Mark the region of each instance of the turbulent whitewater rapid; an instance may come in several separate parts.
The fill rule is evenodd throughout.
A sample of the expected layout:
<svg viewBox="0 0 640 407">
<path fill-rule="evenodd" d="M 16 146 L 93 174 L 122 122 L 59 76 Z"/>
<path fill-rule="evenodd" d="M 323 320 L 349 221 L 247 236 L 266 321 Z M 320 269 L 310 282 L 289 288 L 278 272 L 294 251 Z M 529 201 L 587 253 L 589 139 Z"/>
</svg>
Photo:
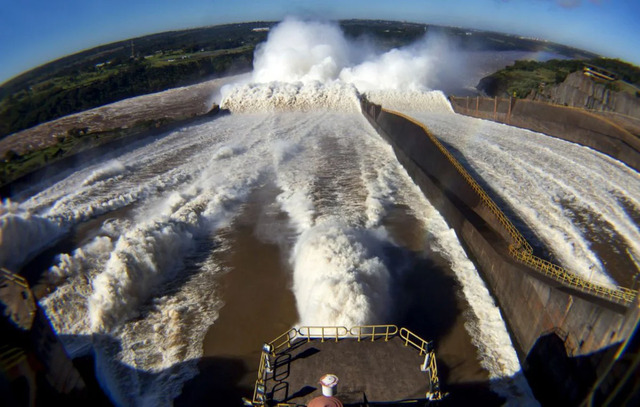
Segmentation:
<svg viewBox="0 0 640 407">
<path fill-rule="evenodd" d="M 463 282 L 465 293 L 479 302 L 484 318 L 469 316 L 469 327 L 475 334 L 481 358 L 487 356 L 486 366 L 497 378 L 518 372 L 519 366 L 498 311 L 451 230 L 415 186 L 386 145 L 360 115 L 327 112 L 231 115 L 173 132 L 152 143 L 79 170 L 20 203 L 6 204 L 2 234 L 12 233 L 12 241 L 28 247 L 33 241 L 43 246 L 76 226 L 93 222 L 91 228 L 78 237 L 79 247 L 71 253 L 61 254 L 49 277 L 59 286 L 41 301 L 72 357 L 94 350 L 100 379 L 114 401 L 121 405 L 167 404 L 180 393 L 181 384 L 195 373 L 195 361 L 202 353 L 202 340 L 222 305 L 215 278 L 225 271 L 216 253 L 235 250 L 220 232 L 231 227 L 250 194 L 273 183 L 280 192 L 275 200 L 262 205 L 277 205 L 286 215 L 295 240 L 289 256 L 294 291 L 301 325 L 357 325 L 393 321 L 394 287 L 404 270 L 390 269 L 383 247 L 396 244 L 382 224 L 388 208 L 404 206 L 421 222 L 423 233 L 430 236 L 429 247 L 449 260 Z M 500 364 L 492 365 L 490 353 L 503 354 Z"/>
<path fill-rule="evenodd" d="M 620 162 L 589 148 L 519 128 L 444 112 L 421 112 L 399 106 L 397 107 L 426 124 L 451 150 L 461 161 L 466 162 L 492 190 L 494 194 L 505 202 L 503 206 L 517 216 L 519 225 L 527 225 L 530 230 L 527 237 L 531 241 L 541 240 L 563 266 L 586 279 L 610 287 L 629 282 L 616 280 L 608 273 L 618 271 L 620 277 L 628 277 L 611 264 L 612 257 L 640 257 L 640 231 L 635 220 L 640 212 L 640 177 L 637 172 Z"/>
<path fill-rule="evenodd" d="M 411 180 L 392 151 L 359 113 L 359 99 L 362 94 L 386 106 L 414 112 L 480 175 L 546 243 L 556 248 L 558 258 L 578 270 L 603 270 L 580 230 L 563 216 L 569 203 L 597 214 L 638 253 L 639 232 L 619 202 L 638 208 L 637 174 L 587 149 L 501 125 L 487 125 L 477 132 L 479 122 L 454 115 L 443 93 L 431 90 L 446 73 L 444 40 L 430 37 L 410 47 L 380 53 L 346 40 L 336 25 L 289 20 L 271 30 L 268 42 L 257 49 L 253 76 L 247 81 L 222 88 L 218 102 L 233 113 L 203 123 L 184 127 L 137 145 L 128 146 L 74 170 L 54 182 L 45 180 L 0 206 L 0 264 L 18 270 L 43 250 L 65 241 L 74 250 L 60 251 L 46 273 L 55 290 L 40 301 L 72 357 L 94 352 L 99 382 L 117 405 L 171 405 L 185 382 L 196 374 L 207 330 L 215 324 L 224 305 L 222 275 L 237 272 L 222 260 L 228 254 L 244 251 L 251 257 L 251 248 L 236 246 L 229 234 L 243 219 L 247 203 L 257 199 L 261 208 L 280 214 L 258 237 L 280 243 L 290 281 L 300 325 L 353 325 L 396 322 L 404 300 L 398 290 L 411 265 L 404 258 L 438 255 L 455 281 L 455 295 L 467 307 L 457 313 L 475 350 L 469 358 L 478 360 L 494 391 L 513 404 L 534 403 L 499 310 L 454 233 Z M 401 213 L 416 226 L 418 247 L 404 247 L 394 230 L 404 225 L 391 215 Z M 602 272 L 592 277 L 612 284 Z M 570 167 L 562 166 L 568 156 L 575 157 Z M 589 175 L 576 185 L 579 173 Z"/>
</svg>

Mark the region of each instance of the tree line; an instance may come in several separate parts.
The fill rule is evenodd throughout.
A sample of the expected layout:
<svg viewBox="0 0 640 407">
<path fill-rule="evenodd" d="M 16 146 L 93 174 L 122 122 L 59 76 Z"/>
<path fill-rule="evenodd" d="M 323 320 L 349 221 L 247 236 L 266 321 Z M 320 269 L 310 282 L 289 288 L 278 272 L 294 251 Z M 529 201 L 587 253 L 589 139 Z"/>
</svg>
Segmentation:
<svg viewBox="0 0 640 407">
<path fill-rule="evenodd" d="M 252 66 L 253 49 L 237 53 L 220 55 L 215 57 L 182 60 L 173 64 L 153 65 L 142 59 L 136 59 L 126 63 L 114 73 L 103 78 L 74 86 L 64 87 L 55 84 L 40 88 L 34 87 L 17 97 L 13 94 L 4 100 L 0 114 L 0 138 L 43 122 L 127 98 L 160 91 L 201 81 L 209 77 L 222 76 L 231 70 L 244 71 L 250 70 Z"/>
</svg>

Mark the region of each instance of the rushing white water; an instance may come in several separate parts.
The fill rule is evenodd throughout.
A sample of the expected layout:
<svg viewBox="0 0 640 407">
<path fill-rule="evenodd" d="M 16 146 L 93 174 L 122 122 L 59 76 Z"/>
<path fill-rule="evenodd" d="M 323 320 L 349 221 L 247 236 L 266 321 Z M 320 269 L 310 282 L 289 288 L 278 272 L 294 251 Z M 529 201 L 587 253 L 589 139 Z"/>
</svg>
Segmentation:
<svg viewBox="0 0 640 407">
<path fill-rule="evenodd" d="M 598 283 L 611 286 L 616 283 L 607 273 L 602 261 L 592 247 L 588 233 L 617 234 L 637 258 L 640 253 L 640 230 L 623 204 L 623 200 L 640 211 L 640 174 L 623 164 L 591 149 L 533 132 L 483 120 L 445 113 L 408 112 L 428 126 L 443 142 L 452 147 L 454 155 L 465 161 L 492 188 L 553 252 L 563 265 L 579 275 Z M 576 221 L 576 214 L 581 212 L 591 218 L 588 224 Z"/>
<path fill-rule="evenodd" d="M 312 93 L 307 92 L 307 97 L 323 97 L 323 87 L 353 85 L 359 92 L 386 91 L 429 91 L 465 74 L 468 70 L 464 63 L 463 54 L 457 50 L 450 39 L 436 32 L 408 46 L 380 53 L 369 42 L 346 39 L 337 24 L 325 22 L 305 21 L 289 17 L 271 30 L 267 42 L 257 47 L 254 60 L 254 70 L 250 81 L 251 85 L 235 91 L 247 96 L 263 98 L 275 92 L 271 106 L 280 105 L 288 110 L 283 102 L 291 100 L 292 89 L 296 93 L 307 91 L 302 84 L 311 84 Z M 233 85 L 228 85 L 222 89 L 218 102 L 223 101 Z M 246 107 L 228 106 L 235 111 L 246 111 Z M 256 87 L 255 84 L 273 84 L 265 87 Z"/>
<path fill-rule="evenodd" d="M 478 351 L 481 365 L 489 372 L 490 378 L 494 380 L 490 385 L 493 391 L 506 399 L 506 405 L 516 406 L 525 405 L 538 405 L 525 379 L 522 375 L 520 364 L 500 311 L 475 267 L 466 254 L 454 230 L 450 229 L 441 216 L 423 217 L 422 221 L 429 226 L 428 232 L 434 243 L 431 249 L 440 254 L 450 262 L 451 267 L 462 287 L 463 294 L 470 307 L 471 313 L 467 317 L 465 327 Z M 420 213 L 430 213 L 434 208 L 426 209 Z"/>
<path fill-rule="evenodd" d="M 390 320 L 391 301 L 389 271 L 379 257 L 382 253 L 380 240 L 375 231 L 358 228 L 352 228 L 339 222 L 326 221 L 310 229 L 300 236 L 293 253 L 294 265 L 294 289 L 302 326 L 318 326 L 333 325 L 350 327 L 367 324 L 380 324 Z"/>
<path fill-rule="evenodd" d="M 432 112 L 453 113 L 453 110 L 446 96 L 441 91 L 431 91 L 427 92 L 421 91 L 402 91 L 398 90 L 388 91 L 375 90 L 366 92 L 365 95 L 369 101 L 380 105 L 387 109 L 398 111 L 410 111 L 419 110 L 423 112 Z"/>
<path fill-rule="evenodd" d="M 237 250 L 225 237 L 224 228 L 232 228 L 250 195 L 272 182 L 279 190 L 276 200 L 296 233 L 289 258 L 300 325 L 352 325 L 388 322 L 393 318 L 394 286 L 403 271 L 390 268 L 383 247 L 397 246 L 382 223 L 389 208 L 404 207 L 418 220 L 429 249 L 448 260 L 472 312 L 463 314 L 480 360 L 491 376 L 508 384 L 495 390 L 514 404 L 533 401 L 528 385 L 521 379 L 509 380 L 521 370 L 499 311 L 452 230 L 418 190 L 388 147 L 358 112 L 358 92 L 366 92 L 374 101 L 445 113 L 451 109 L 441 92 L 428 92 L 429 82 L 438 76 L 437 57 L 429 54 L 429 42 L 379 55 L 354 48 L 333 25 L 288 21 L 272 31 L 268 42 L 257 51 L 253 82 L 223 89 L 223 105 L 235 113 L 206 123 L 177 130 L 143 146 L 122 150 L 97 163 L 81 168 L 52 185 L 45 185 L 17 203 L 5 202 L 1 208 L 2 259 L 9 259 L 8 251 L 31 247 L 36 252 L 52 244 L 68 231 L 81 229 L 75 251 L 60 254 L 49 274 L 57 289 L 40 301 L 72 357 L 94 351 L 100 383 L 118 405 L 171 405 L 186 380 L 195 375 L 205 333 L 216 320 L 222 303 L 216 278 L 226 271 L 219 261 L 221 253 Z M 26 253 L 14 263 L 18 267 L 35 253 Z M 397 66 L 375 77 L 376 67 Z"/>
<path fill-rule="evenodd" d="M 202 339 L 207 328 L 215 320 L 220 303 L 211 278 L 221 271 L 212 254 L 194 264 L 189 260 L 202 244 L 215 238 L 217 231 L 232 222 L 250 192 L 259 186 L 261 177 L 275 176 L 282 190 L 278 200 L 293 220 L 308 217 L 299 222 L 301 235 L 293 255 L 296 259 L 294 282 L 297 298 L 313 297 L 319 287 L 312 280 L 328 281 L 312 271 L 321 268 L 329 274 L 334 273 L 333 282 L 354 295 L 353 300 L 347 295 L 343 315 L 331 314 L 312 304 L 301 317 L 338 324 L 365 323 L 371 320 L 382 321 L 388 318 L 388 280 L 375 246 L 365 248 L 359 237 L 377 232 L 366 228 L 362 209 L 369 201 L 360 170 L 376 174 L 373 157 L 365 166 L 357 156 L 384 153 L 387 161 L 394 159 L 389 150 L 365 123 L 362 116 L 321 113 L 277 115 L 224 116 L 210 123 L 175 132 L 147 146 L 122 154 L 118 159 L 123 170 L 110 172 L 113 162 L 83 169 L 40 193 L 41 199 L 34 197 L 16 206 L 23 211 L 53 195 L 59 197 L 48 206 L 37 205 L 43 219 L 60 219 L 69 227 L 89 216 L 67 216 L 63 214 L 82 212 L 86 204 L 112 211 L 134 204 L 130 215 L 104 221 L 87 241 L 73 253 L 62 255 L 50 275 L 60 286 L 41 302 L 73 357 L 93 347 L 97 356 L 100 378 L 114 400 L 120 405 L 140 404 L 147 400 L 164 405 L 179 393 L 181 383 L 195 373 L 194 360 L 200 355 Z M 327 168 L 326 154 L 344 154 L 337 161 L 344 164 L 333 175 L 344 174 L 324 185 L 313 185 Z M 316 264 L 316 269 L 310 269 L 306 264 L 328 249 L 318 241 L 327 242 L 339 264 Z M 117 198 L 127 190 L 121 186 L 134 184 L 148 193 L 133 201 Z M 153 187 L 159 182 L 175 185 L 167 192 Z M 31 241 L 47 241 L 49 236 L 45 233 L 39 236 L 30 235 Z M 156 373 L 142 381 L 137 371 Z M 99 181 L 87 183 L 97 173 L 104 174 Z M 373 147 L 371 154 L 360 149 L 362 144 Z M 358 316 L 362 306 L 369 306 L 370 312 Z M 371 287 L 376 287 L 382 298 L 372 295 Z M 143 169 L 137 160 L 145 156 Z"/>
<path fill-rule="evenodd" d="M 220 304 L 213 277 L 223 271 L 215 259 L 215 251 L 194 265 L 190 259 L 225 226 L 231 224 L 249 193 L 260 186 L 262 177 L 272 177 L 280 190 L 277 200 L 299 234 L 291 255 L 294 286 L 301 324 L 325 324 L 350 325 L 388 321 L 392 316 L 392 280 L 380 246 L 392 243 L 379 223 L 390 205 L 408 205 L 424 222 L 425 232 L 434 235 L 434 250 L 453 238 L 444 221 L 421 196 L 388 147 L 359 115 L 331 113 L 283 113 L 275 115 L 245 115 L 221 117 L 210 123 L 179 130 L 151 144 L 119 155 L 116 172 L 112 160 L 83 169 L 16 206 L 20 210 L 37 212 L 44 219 L 56 219 L 69 227 L 97 215 L 95 210 L 84 212 L 86 207 L 102 208 L 99 214 L 130 207 L 128 215 L 105 219 L 75 252 L 62 255 L 50 274 L 59 287 L 41 302 L 73 356 L 94 348 L 102 381 L 117 404 L 166 404 L 180 393 L 181 384 L 195 373 L 195 359 L 201 355 L 201 343 L 208 326 L 215 321 Z M 125 186 L 138 185 L 137 199 L 120 199 L 120 195 L 132 196 Z M 328 294 L 341 299 L 328 306 L 324 300 Z M 216 250 L 232 250 L 223 242 Z M 168 190 L 155 187 L 160 184 L 173 186 Z M 48 241 L 46 233 L 34 240 Z M 476 273 L 471 264 L 466 264 L 469 273 Z M 459 250 L 451 259 L 465 255 Z"/>
<path fill-rule="evenodd" d="M 0 265 L 11 269 L 15 269 L 22 265 L 29 257 L 40 252 L 61 236 L 65 232 L 58 223 L 44 217 L 36 215 L 24 210 L 18 205 L 8 200 L 0 205 Z M 43 236 L 48 237 L 43 240 Z"/>
<path fill-rule="evenodd" d="M 250 113 L 270 111 L 304 111 L 321 110 L 356 113 L 360 112 L 360 105 L 357 90 L 351 85 L 338 82 L 328 85 L 324 85 L 320 82 L 301 82 L 289 83 L 273 82 L 266 84 L 247 84 L 230 88 L 227 92 L 221 106 L 235 113 Z"/>
</svg>

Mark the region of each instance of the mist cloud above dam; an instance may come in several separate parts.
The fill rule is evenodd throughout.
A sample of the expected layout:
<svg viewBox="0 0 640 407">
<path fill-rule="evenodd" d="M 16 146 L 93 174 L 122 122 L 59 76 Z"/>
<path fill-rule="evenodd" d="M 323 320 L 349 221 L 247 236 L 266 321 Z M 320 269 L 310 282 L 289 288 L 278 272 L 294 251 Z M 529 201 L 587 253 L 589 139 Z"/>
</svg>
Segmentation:
<svg viewBox="0 0 640 407">
<path fill-rule="evenodd" d="M 361 93 L 380 90 L 415 91 L 419 92 L 445 88 L 468 73 L 463 62 L 464 54 L 445 33 L 432 29 L 419 40 L 408 46 L 382 51 L 372 38 L 364 37 L 349 39 L 335 22 L 306 21 L 296 18 L 288 18 L 270 30 L 267 41 L 256 48 L 254 59 L 254 68 L 249 81 L 254 84 L 283 83 L 297 83 L 305 85 L 316 83 L 327 85 L 352 85 Z M 222 89 L 222 99 L 228 94 L 233 85 Z"/>
</svg>

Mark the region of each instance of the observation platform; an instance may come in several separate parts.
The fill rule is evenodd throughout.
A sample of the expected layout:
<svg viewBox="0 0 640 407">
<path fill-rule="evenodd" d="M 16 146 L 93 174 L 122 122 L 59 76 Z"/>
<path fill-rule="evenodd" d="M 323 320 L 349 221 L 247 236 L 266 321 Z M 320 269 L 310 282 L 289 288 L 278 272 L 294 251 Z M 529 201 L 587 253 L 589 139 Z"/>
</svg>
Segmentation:
<svg viewBox="0 0 640 407">
<path fill-rule="evenodd" d="M 245 405 L 264 406 L 305 406 L 315 397 L 322 396 L 322 387 L 319 383 L 320 378 L 326 374 L 335 374 L 339 379 L 335 396 L 346 406 L 358 406 L 373 403 L 382 405 L 413 401 L 420 404 L 441 398 L 435 356 L 430 342 L 425 341 L 409 331 L 392 325 L 358 327 L 350 329 L 343 327 L 305 327 L 290 330 L 264 347 L 258 374 L 253 401 L 245 400 Z"/>
</svg>

